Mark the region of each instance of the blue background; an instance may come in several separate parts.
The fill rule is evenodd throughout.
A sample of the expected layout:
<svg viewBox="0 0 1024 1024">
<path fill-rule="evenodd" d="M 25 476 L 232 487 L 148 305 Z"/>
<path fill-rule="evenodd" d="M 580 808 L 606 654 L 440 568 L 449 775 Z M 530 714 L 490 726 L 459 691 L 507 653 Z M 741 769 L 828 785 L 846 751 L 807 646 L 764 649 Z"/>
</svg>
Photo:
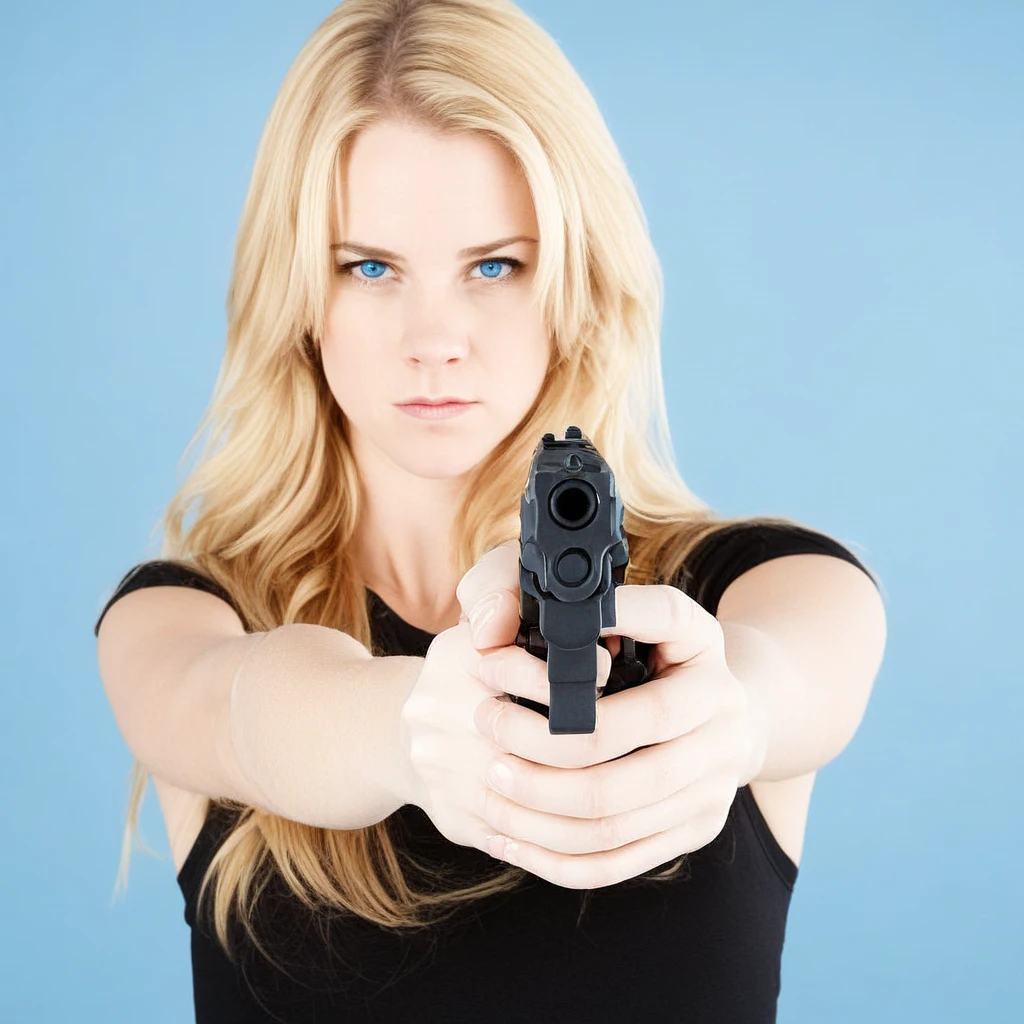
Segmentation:
<svg viewBox="0 0 1024 1024">
<path fill-rule="evenodd" d="M 849 748 L 819 772 L 783 958 L 780 1022 L 1019 1020 L 1022 695 L 1018 652 L 1022 550 L 1015 515 L 1021 495 L 1021 344 L 1024 339 L 1024 4 L 1017 2 L 693 3 L 533 0 L 523 6 L 555 37 L 595 94 L 637 183 L 665 273 L 664 372 L 679 466 L 695 492 L 726 514 L 788 514 L 845 542 L 883 578 L 890 643 L 864 722 Z M 164 859 L 135 853 L 126 899 L 112 903 L 131 762 L 98 678 L 92 624 L 110 589 L 130 565 L 155 552 L 149 534 L 176 486 L 179 459 L 208 401 L 222 353 L 225 293 L 238 217 L 262 126 L 286 69 L 331 4 L 306 2 L 13 4 L 5 13 L 0 68 L 3 159 L 0 164 L 0 319 L 5 480 L 2 512 L 4 703 L 0 733 L 2 884 L 0 1018 L 12 1021 L 182 1021 L 192 1018 L 189 938 L 154 790 L 147 790 L 141 835 Z"/>
</svg>

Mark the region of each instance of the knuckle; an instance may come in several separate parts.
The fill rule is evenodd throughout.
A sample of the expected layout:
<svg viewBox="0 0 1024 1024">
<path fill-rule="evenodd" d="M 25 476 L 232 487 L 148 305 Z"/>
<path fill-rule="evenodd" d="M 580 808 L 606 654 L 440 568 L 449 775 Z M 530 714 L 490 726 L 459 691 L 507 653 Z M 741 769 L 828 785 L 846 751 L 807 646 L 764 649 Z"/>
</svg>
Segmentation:
<svg viewBox="0 0 1024 1024">
<path fill-rule="evenodd" d="M 468 596 L 472 589 L 472 578 L 475 567 L 471 567 L 462 577 L 456 587 L 456 597 L 464 610 L 467 606 Z"/>
<path fill-rule="evenodd" d="M 671 735 L 671 727 L 673 723 L 674 711 L 669 688 L 664 686 L 653 686 L 650 692 L 652 707 L 650 717 L 654 724 L 657 736 L 665 738 Z"/>
<path fill-rule="evenodd" d="M 596 818 L 593 824 L 593 838 L 596 842 L 596 848 L 600 850 L 615 849 L 625 844 L 623 824 L 620 815 L 608 815 Z"/>
<path fill-rule="evenodd" d="M 692 622 L 693 616 L 693 605 L 690 599 L 679 589 L 670 585 L 666 585 L 663 592 L 668 605 L 668 612 L 669 626 L 674 637 L 682 634 Z"/>
<path fill-rule="evenodd" d="M 409 747 L 408 754 L 409 761 L 416 765 L 424 765 L 429 763 L 433 760 L 432 756 L 433 744 L 428 738 L 420 736 L 412 739 Z"/>
<path fill-rule="evenodd" d="M 502 737 L 501 731 L 503 723 L 503 716 L 505 716 L 511 702 L 498 697 L 487 698 L 487 702 L 493 705 L 493 709 L 490 712 L 487 722 L 488 730 L 497 743 Z"/>
<path fill-rule="evenodd" d="M 593 783 L 584 787 L 582 800 L 584 816 L 589 819 L 600 819 L 606 815 L 607 805 L 607 799 L 604 787 L 597 783 Z"/>
<path fill-rule="evenodd" d="M 490 577 L 498 575 L 503 579 L 511 573 L 515 574 L 516 581 L 518 581 L 517 569 L 520 556 L 520 538 L 511 538 L 506 541 L 489 548 L 479 558 L 463 575 L 456 587 L 456 596 L 463 608 L 468 610 L 485 590 L 484 583 Z"/>
<path fill-rule="evenodd" d="M 509 823 L 509 811 L 508 804 L 494 791 L 486 783 L 482 783 L 483 794 L 482 799 L 482 810 L 481 817 L 498 831 L 503 833 L 507 831 Z"/>
<path fill-rule="evenodd" d="M 655 769 L 652 790 L 664 796 L 670 794 L 678 789 L 674 759 L 668 756 L 655 757 Z"/>
<path fill-rule="evenodd" d="M 602 763 L 607 760 L 602 750 L 604 733 L 600 730 L 600 701 L 598 701 L 597 717 L 594 732 L 583 737 L 582 750 L 582 757 L 572 766 L 581 767 Z"/>
</svg>

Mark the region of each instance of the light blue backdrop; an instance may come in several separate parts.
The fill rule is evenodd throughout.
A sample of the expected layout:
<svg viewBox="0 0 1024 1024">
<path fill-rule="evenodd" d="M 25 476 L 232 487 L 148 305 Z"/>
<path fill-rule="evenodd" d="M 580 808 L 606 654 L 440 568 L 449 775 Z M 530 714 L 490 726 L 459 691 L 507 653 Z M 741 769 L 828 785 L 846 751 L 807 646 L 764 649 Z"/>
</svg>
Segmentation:
<svg viewBox="0 0 1024 1024">
<path fill-rule="evenodd" d="M 1014 1 L 803 3 L 531 0 L 523 6 L 557 39 L 593 90 L 636 180 L 665 272 L 664 370 L 679 465 L 694 490 L 725 514 L 786 514 L 835 535 L 883 578 L 890 620 L 887 655 L 860 732 L 844 753 L 819 773 L 783 959 L 782 1023 L 1020 1020 L 1021 800 L 1020 538 L 1022 342 L 1024 338 L 1024 4 Z M 236 224 L 261 129 L 286 68 L 331 4 L 224 0 L 156 5 L 109 1 L 11 6 L 0 43 L 0 325 L 6 470 L 2 508 L 4 679 L 0 742 L 1 813 L 0 1018 L 12 1021 L 180 1022 L 192 1018 L 188 934 L 171 863 L 136 852 L 126 900 L 111 905 L 131 763 L 98 678 L 92 625 L 106 594 L 127 567 L 150 553 L 148 534 L 175 487 L 178 460 L 208 400 L 221 356 L 224 299 Z M 142 812 L 142 837 L 164 855 L 168 846 L 152 788 Z"/>
</svg>

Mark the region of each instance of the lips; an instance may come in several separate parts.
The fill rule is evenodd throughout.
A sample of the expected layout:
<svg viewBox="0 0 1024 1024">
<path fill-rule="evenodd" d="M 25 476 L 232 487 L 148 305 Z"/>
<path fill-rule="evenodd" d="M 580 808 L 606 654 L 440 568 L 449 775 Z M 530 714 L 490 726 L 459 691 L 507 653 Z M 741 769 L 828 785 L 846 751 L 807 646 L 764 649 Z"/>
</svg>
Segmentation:
<svg viewBox="0 0 1024 1024">
<path fill-rule="evenodd" d="M 404 405 L 428 405 L 432 406 L 452 404 L 473 404 L 471 400 L 467 400 L 454 396 L 437 398 L 417 397 L 397 404 Z"/>
</svg>

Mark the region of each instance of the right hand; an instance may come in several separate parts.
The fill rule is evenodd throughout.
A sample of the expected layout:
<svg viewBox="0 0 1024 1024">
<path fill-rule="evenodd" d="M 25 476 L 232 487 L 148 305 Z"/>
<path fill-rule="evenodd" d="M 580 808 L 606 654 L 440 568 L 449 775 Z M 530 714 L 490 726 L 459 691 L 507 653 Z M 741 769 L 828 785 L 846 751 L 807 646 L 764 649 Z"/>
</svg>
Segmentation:
<svg viewBox="0 0 1024 1024">
<path fill-rule="evenodd" d="M 500 752 L 491 740 L 481 734 L 474 721 L 479 704 L 500 694 L 481 680 L 478 673 L 482 655 L 514 644 L 519 628 L 519 539 L 515 539 L 490 550 L 465 574 L 455 590 L 464 612 L 459 624 L 438 634 L 429 646 L 419 678 L 410 691 L 401 710 L 399 728 L 407 784 L 406 799 L 425 811 L 441 834 L 454 843 L 488 852 L 486 838 L 496 832 L 478 815 L 490 790 L 485 780 L 488 767 Z M 486 646 L 476 647 L 468 615 L 480 600 L 494 596 L 495 610 L 479 637 Z M 519 694 L 548 706 L 549 687 L 538 685 L 537 692 Z M 611 655 L 599 648 L 600 667 L 607 677 Z"/>
</svg>

